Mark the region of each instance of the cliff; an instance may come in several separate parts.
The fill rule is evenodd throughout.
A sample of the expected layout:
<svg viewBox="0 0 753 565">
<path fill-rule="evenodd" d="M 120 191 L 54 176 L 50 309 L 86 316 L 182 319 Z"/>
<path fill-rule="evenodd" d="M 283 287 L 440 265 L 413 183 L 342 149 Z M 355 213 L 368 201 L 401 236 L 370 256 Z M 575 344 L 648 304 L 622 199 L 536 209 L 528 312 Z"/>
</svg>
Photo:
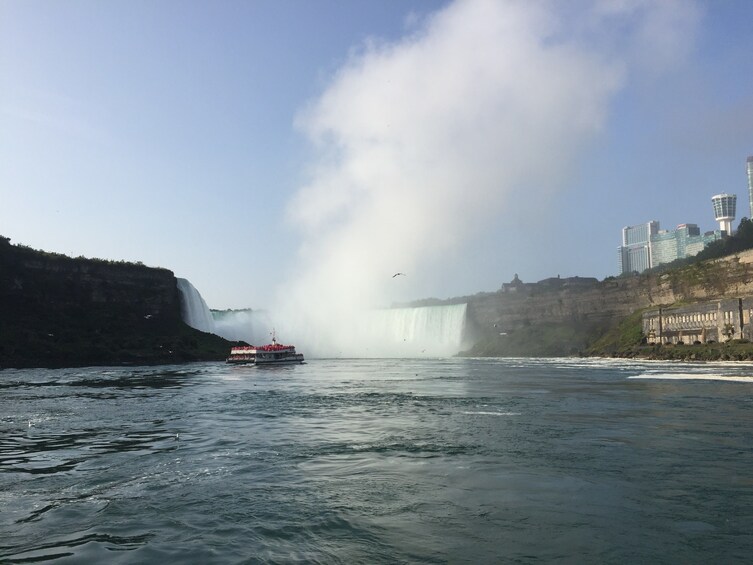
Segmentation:
<svg viewBox="0 0 753 565">
<path fill-rule="evenodd" d="M 575 277 L 568 279 L 552 279 L 526 284 L 516 279 L 504 285 L 497 291 L 452 299 L 444 303 L 467 302 L 470 331 L 474 345 L 465 355 L 569 355 L 587 352 L 602 337 L 615 330 L 623 321 L 646 308 L 666 307 L 676 304 L 753 295 L 753 249 L 726 257 L 697 263 L 663 272 L 622 278 L 608 278 L 603 281 Z M 617 347 L 617 342 L 602 342 L 600 351 L 591 349 L 591 353 L 604 353 Z M 640 333 L 631 328 L 619 333 L 632 332 L 634 338 L 640 340 Z M 636 323 L 640 326 L 639 316 Z"/>
<path fill-rule="evenodd" d="M 0 368 L 17 367 L 52 367 L 115 364 L 146 364 L 221 359 L 226 356 L 231 344 L 220 337 L 194 330 L 183 323 L 180 314 L 180 299 L 174 274 L 166 269 L 152 268 L 139 264 L 69 257 L 11 244 L 8 239 L 0 237 Z"/>
</svg>

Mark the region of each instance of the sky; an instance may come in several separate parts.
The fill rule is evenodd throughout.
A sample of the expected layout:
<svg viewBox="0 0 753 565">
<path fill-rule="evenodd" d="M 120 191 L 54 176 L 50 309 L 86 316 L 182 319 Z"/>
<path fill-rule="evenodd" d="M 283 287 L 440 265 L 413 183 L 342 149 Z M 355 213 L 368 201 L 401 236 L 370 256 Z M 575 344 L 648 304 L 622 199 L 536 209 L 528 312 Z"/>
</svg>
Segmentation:
<svg viewBox="0 0 753 565">
<path fill-rule="evenodd" d="M 738 219 L 749 214 L 745 161 L 753 149 L 753 1 L 670 0 L 542 1 L 315 0 L 177 1 L 0 0 L 0 234 L 31 247 L 70 255 L 132 261 L 167 268 L 192 282 L 212 308 L 284 308 L 309 310 L 301 325 L 346 315 L 357 303 L 378 306 L 431 297 L 444 298 L 495 290 L 518 274 L 526 283 L 557 275 L 604 277 L 617 274 L 621 227 L 657 219 L 666 230 L 684 222 L 715 229 L 710 197 L 720 192 L 738 194 Z"/>
</svg>

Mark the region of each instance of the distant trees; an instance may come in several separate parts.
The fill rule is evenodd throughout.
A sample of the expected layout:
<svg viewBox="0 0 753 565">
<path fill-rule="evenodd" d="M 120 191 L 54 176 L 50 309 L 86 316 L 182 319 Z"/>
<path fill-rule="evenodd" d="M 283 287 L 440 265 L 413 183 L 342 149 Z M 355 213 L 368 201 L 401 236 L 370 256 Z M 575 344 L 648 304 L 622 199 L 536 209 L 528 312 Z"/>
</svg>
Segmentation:
<svg viewBox="0 0 753 565">
<path fill-rule="evenodd" d="M 121 266 L 131 268 L 142 268 L 152 270 L 158 270 L 169 271 L 162 267 L 148 267 L 141 261 L 112 260 L 99 258 L 88 258 L 81 255 L 74 258 L 61 253 L 51 252 L 35 249 L 27 245 L 17 243 L 11 245 L 10 238 L 0 235 L 0 249 L 9 252 L 14 252 L 19 256 L 34 257 L 35 259 L 58 260 L 71 261 L 78 264 Z"/>
<path fill-rule="evenodd" d="M 712 242 L 707 246 L 698 254 L 693 258 L 699 261 L 717 258 L 747 250 L 753 248 L 753 221 L 745 217 L 741 219 L 737 231 L 733 234 L 723 239 Z"/>
</svg>

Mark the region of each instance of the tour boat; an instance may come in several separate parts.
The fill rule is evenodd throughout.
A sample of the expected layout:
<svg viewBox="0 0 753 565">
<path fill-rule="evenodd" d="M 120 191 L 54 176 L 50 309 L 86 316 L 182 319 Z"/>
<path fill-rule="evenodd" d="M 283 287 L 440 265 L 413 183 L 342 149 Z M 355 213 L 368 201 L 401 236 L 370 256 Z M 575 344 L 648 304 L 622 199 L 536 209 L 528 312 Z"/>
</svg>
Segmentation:
<svg viewBox="0 0 753 565">
<path fill-rule="evenodd" d="M 227 359 L 227 363 L 236 364 L 273 365 L 283 364 L 304 363 L 304 354 L 296 353 L 294 345 L 284 345 L 277 343 L 276 337 L 274 331 L 272 333 L 272 342 L 266 345 L 258 346 L 249 345 L 232 347 L 230 355 Z"/>
</svg>

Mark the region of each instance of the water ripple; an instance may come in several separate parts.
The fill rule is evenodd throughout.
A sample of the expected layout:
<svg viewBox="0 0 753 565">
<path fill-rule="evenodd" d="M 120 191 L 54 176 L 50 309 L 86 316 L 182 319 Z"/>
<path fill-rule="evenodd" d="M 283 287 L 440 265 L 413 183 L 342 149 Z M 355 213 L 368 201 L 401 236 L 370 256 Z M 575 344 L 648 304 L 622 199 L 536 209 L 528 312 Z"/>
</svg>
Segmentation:
<svg viewBox="0 0 753 565">
<path fill-rule="evenodd" d="M 753 433 L 753 395 L 748 384 L 706 380 L 715 376 L 752 378 L 753 367 L 582 360 L 409 359 L 405 360 L 317 360 L 283 371 L 258 371 L 212 363 L 166 367 L 4 371 L 0 399 L 0 562 L 23 563 L 55 560 L 73 562 L 329 563 L 568 562 L 575 556 L 581 562 L 745 562 L 753 550 L 748 524 L 753 500 L 751 437 Z M 673 379 L 631 379 L 645 375 L 667 375 Z"/>
</svg>

